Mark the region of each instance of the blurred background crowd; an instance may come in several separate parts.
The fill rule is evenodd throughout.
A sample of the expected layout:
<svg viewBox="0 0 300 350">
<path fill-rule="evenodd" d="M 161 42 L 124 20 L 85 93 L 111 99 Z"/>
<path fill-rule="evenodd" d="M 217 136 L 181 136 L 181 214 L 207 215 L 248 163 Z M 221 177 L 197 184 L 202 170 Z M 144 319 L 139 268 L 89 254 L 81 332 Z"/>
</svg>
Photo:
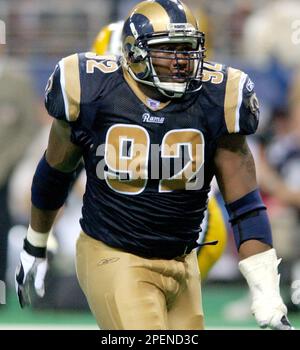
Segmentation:
<svg viewBox="0 0 300 350">
<path fill-rule="evenodd" d="M 300 306 L 293 299 L 293 281 L 300 281 L 300 0 L 185 0 L 197 16 L 201 30 L 207 34 L 207 58 L 244 70 L 255 83 L 261 110 L 259 131 L 249 141 L 257 163 L 257 174 L 264 199 L 268 207 L 277 253 L 283 260 L 280 269 L 282 273 L 282 283 L 287 289 L 286 300 L 290 311 L 298 312 Z M 58 60 L 75 52 L 88 51 L 100 29 L 109 23 L 126 18 L 128 12 L 137 1 L 131 0 L 0 0 L 0 19 L 6 25 L 6 44 L 0 44 L 0 280 L 6 281 L 8 288 L 13 289 L 13 275 L 27 227 L 30 207 L 30 188 L 32 176 L 38 161 L 45 149 L 51 120 L 43 106 L 44 89 L 48 78 Z M 83 176 L 77 183 L 56 225 L 50 246 L 52 267 L 47 282 L 52 285 L 51 290 L 42 302 L 36 301 L 36 308 L 75 309 L 85 310 L 87 306 L 76 283 L 73 258 L 75 242 L 79 229 L 78 219 L 80 215 L 81 201 L 85 180 Z M 239 283 L 241 279 L 237 265 L 237 255 L 232 236 L 228 228 L 228 244 L 224 254 L 209 274 L 206 284 L 217 282 L 228 283 Z M 230 318 L 248 317 L 249 305 L 246 298 L 225 306 L 224 313 Z"/>
</svg>

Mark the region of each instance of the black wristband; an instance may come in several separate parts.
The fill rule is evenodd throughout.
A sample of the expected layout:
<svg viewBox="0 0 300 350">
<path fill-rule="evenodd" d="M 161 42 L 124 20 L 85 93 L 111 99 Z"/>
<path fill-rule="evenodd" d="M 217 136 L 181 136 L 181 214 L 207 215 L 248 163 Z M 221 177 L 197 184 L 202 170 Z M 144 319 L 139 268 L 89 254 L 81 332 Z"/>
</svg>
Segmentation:
<svg viewBox="0 0 300 350">
<path fill-rule="evenodd" d="M 24 240 L 23 248 L 25 252 L 26 251 L 29 254 L 35 257 L 40 258 L 46 258 L 46 247 L 36 247 L 31 244 L 27 239 L 26 237 Z"/>
</svg>

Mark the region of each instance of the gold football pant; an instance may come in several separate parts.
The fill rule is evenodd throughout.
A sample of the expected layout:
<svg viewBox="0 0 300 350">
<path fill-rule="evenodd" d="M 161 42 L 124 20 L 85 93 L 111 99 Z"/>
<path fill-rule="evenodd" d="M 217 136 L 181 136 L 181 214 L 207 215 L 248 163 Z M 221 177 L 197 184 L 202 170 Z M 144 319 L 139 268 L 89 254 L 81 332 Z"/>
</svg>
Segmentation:
<svg viewBox="0 0 300 350">
<path fill-rule="evenodd" d="M 171 260 L 157 259 L 146 259 L 108 246 L 102 242 L 94 239 L 81 232 L 77 242 L 76 265 L 77 274 L 80 285 L 88 301 L 91 310 L 101 329 L 127 329 L 143 329 L 147 330 L 172 329 L 183 330 L 192 329 L 196 330 L 203 329 L 203 316 L 199 272 L 195 250 L 186 256 Z"/>
</svg>

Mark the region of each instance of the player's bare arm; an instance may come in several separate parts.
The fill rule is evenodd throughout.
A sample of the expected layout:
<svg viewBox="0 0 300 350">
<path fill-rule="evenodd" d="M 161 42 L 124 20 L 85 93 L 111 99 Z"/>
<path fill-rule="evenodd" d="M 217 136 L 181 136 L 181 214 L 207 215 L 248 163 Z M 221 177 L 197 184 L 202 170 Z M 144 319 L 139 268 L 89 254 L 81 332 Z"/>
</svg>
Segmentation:
<svg viewBox="0 0 300 350">
<path fill-rule="evenodd" d="M 218 183 L 224 199 L 226 203 L 231 203 L 241 198 L 257 188 L 255 165 L 253 157 L 246 140 L 246 137 L 241 135 L 236 134 L 234 135 L 226 135 L 219 139 L 217 152 L 215 157 L 215 161 Z M 247 240 L 240 245 L 239 250 L 239 256 L 241 260 L 247 257 L 264 251 L 270 249 L 270 246 L 257 240 Z"/>
<path fill-rule="evenodd" d="M 253 190 L 257 187 L 255 166 L 252 154 L 248 146 L 245 136 L 235 134 L 222 136 L 218 141 L 218 146 L 215 157 L 215 162 L 218 184 L 224 198 L 225 202 L 229 203 L 234 201 Z"/>
<path fill-rule="evenodd" d="M 77 168 L 82 156 L 82 149 L 70 141 L 71 137 L 71 130 L 70 125 L 66 122 L 58 120 L 54 120 L 52 126 L 49 137 L 48 145 L 46 153 L 46 158 L 50 166 L 54 168 L 63 172 L 70 172 Z"/>
<path fill-rule="evenodd" d="M 253 158 L 244 136 L 238 135 L 228 135 L 218 139 L 218 148 L 215 157 L 216 174 L 219 186 L 224 198 L 229 215 L 240 260 L 239 269 L 247 281 L 252 295 L 252 305 L 251 309 L 259 325 L 264 328 L 268 326 L 275 329 L 292 329 L 287 318 L 287 310 L 280 295 L 279 286 L 279 276 L 277 268 L 279 262 L 275 250 L 272 246 L 272 235 L 266 209 L 257 188 L 255 166 Z"/>
<path fill-rule="evenodd" d="M 47 262 L 46 253 L 47 241 L 55 218 L 60 208 L 64 203 L 68 194 L 68 190 L 74 179 L 76 169 L 82 156 L 81 149 L 70 141 L 70 127 L 65 122 L 56 120 L 52 124 L 47 151 L 40 161 L 35 172 L 32 184 L 32 203 L 30 223 L 21 254 L 20 263 L 16 272 L 16 288 L 21 308 L 31 303 L 29 286 L 31 275 L 34 279 L 34 284 L 35 290 L 38 296 L 43 297 L 45 292 L 44 281 L 47 270 Z"/>
<path fill-rule="evenodd" d="M 81 148 L 77 146 L 70 141 L 70 127 L 65 121 L 54 120 L 52 126 L 49 137 L 48 145 L 45 158 L 50 166 L 55 169 L 64 173 L 71 173 L 76 169 L 80 161 L 82 154 Z M 46 233 L 50 231 L 59 209 L 53 210 L 43 210 L 38 208 L 32 204 L 31 211 L 31 226 L 36 232 Z"/>
</svg>

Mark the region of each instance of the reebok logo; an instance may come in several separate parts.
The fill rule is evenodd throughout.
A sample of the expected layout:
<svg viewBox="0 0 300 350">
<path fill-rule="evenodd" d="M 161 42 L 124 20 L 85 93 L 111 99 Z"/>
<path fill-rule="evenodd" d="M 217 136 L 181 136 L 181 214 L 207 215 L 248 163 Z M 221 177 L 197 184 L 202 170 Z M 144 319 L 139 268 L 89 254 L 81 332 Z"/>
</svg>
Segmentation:
<svg viewBox="0 0 300 350">
<path fill-rule="evenodd" d="M 164 117 L 158 117 L 152 116 L 148 113 L 144 113 L 142 116 L 142 119 L 144 123 L 152 123 L 163 124 L 165 119 Z"/>
<path fill-rule="evenodd" d="M 104 258 L 98 261 L 97 265 L 100 266 L 105 265 L 111 263 L 117 262 L 120 259 L 117 257 L 112 258 L 114 257 L 110 258 Z"/>
</svg>

